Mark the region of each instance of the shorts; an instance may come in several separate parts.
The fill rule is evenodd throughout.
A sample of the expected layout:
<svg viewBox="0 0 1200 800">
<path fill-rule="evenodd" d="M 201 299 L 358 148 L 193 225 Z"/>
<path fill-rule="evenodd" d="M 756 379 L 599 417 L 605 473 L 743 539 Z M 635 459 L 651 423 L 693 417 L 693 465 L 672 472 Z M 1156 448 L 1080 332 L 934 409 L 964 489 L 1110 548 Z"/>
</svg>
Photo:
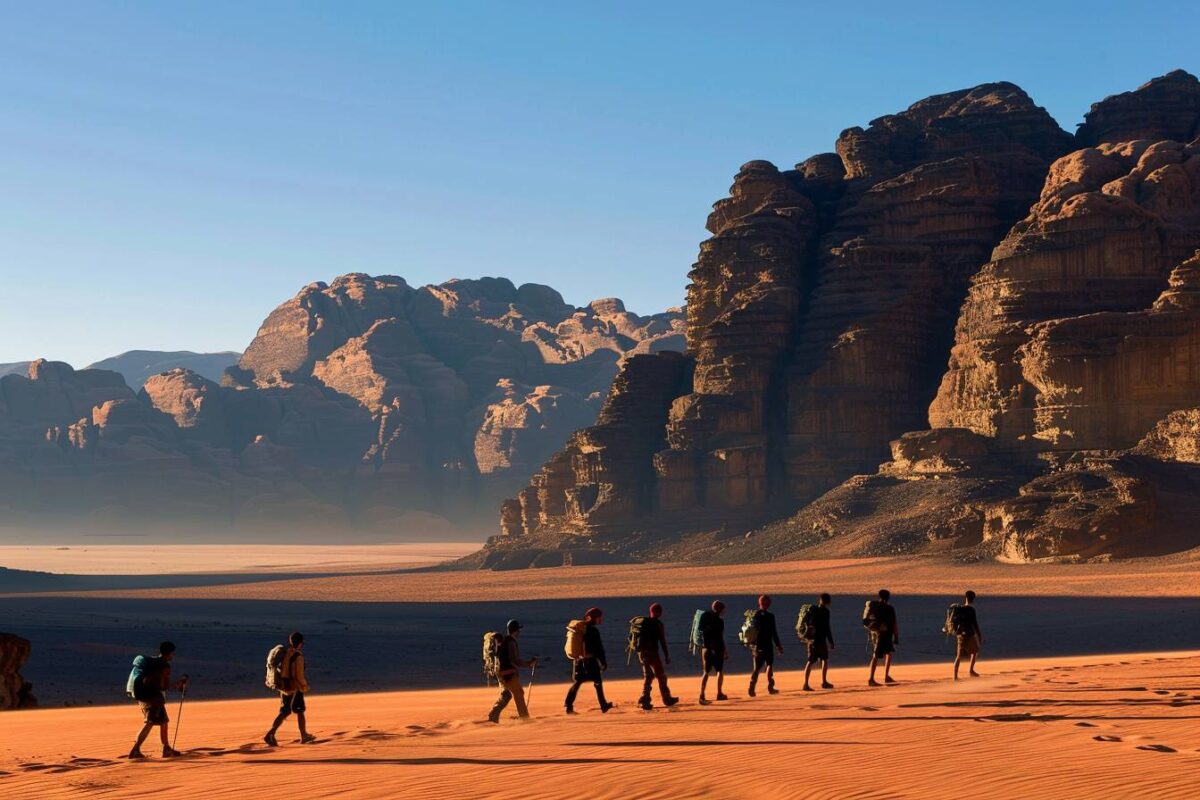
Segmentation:
<svg viewBox="0 0 1200 800">
<path fill-rule="evenodd" d="M 806 643 L 807 649 L 807 663 L 812 664 L 818 661 L 828 661 L 829 657 L 828 642 L 819 642 L 811 641 Z"/>
<path fill-rule="evenodd" d="M 881 632 L 872 632 L 870 640 L 873 656 L 877 658 L 881 658 L 895 651 L 895 647 L 891 633 L 887 631 Z"/>
<path fill-rule="evenodd" d="M 724 650 L 704 649 L 702 652 L 702 662 L 703 668 L 706 674 L 715 674 L 719 675 L 724 673 L 726 659 Z"/>
<path fill-rule="evenodd" d="M 291 694 L 281 694 L 280 716 L 286 717 L 292 713 L 304 713 L 306 710 L 305 697 L 303 692 L 298 691 Z"/>
<path fill-rule="evenodd" d="M 980 650 L 980 645 L 978 637 L 973 634 L 971 635 L 958 635 L 957 640 L 956 657 L 961 658 L 973 656 L 978 654 Z"/>
<path fill-rule="evenodd" d="M 165 725 L 169 723 L 169 717 L 166 708 L 165 700 L 155 700 L 151 701 L 142 701 L 139 703 L 140 709 L 143 714 L 145 722 L 151 725 Z"/>
<path fill-rule="evenodd" d="M 752 649 L 754 669 L 758 670 L 768 666 L 773 667 L 775 656 L 775 649 L 771 647 L 762 648 L 756 647 Z"/>
</svg>

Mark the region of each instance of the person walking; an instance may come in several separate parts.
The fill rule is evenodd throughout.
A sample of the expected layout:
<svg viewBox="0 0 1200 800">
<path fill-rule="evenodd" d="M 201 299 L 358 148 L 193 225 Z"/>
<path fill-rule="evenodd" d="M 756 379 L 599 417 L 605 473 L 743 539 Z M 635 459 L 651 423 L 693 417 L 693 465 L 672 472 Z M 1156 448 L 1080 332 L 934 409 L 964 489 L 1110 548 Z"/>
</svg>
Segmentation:
<svg viewBox="0 0 1200 800">
<path fill-rule="evenodd" d="M 877 600 L 869 601 L 864 612 L 863 624 L 868 628 L 871 651 L 868 686 L 880 686 L 875 677 L 879 660 L 883 658 L 885 671 L 884 684 L 893 684 L 897 682 L 890 676 L 894 650 L 900 644 L 898 623 L 894 607 L 890 603 L 890 592 L 884 588 L 878 591 Z"/>
<path fill-rule="evenodd" d="M 706 698 L 706 689 L 710 674 L 717 676 L 716 700 L 723 701 L 729 699 L 723 692 L 723 682 L 725 674 L 725 664 L 729 657 L 724 637 L 724 614 L 726 607 L 721 600 L 713 600 L 710 610 L 701 615 L 700 628 L 702 645 L 701 654 L 703 672 L 700 686 L 699 703 L 703 705 L 709 705 L 711 701 Z"/>
<path fill-rule="evenodd" d="M 518 640 L 523 627 L 519 621 L 514 619 L 507 623 L 505 636 L 501 643 L 498 655 L 499 661 L 499 671 L 497 675 L 501 688 L 501 693 L 488 716 L 490 722 L 499 724 L 501 713 L 510 701 L 515 703 L 519 719 L 529 719 L 529 714 L 519 673 L 519 668 L 535 668 L 538 662 L 537 657 L 527 660 L 520 659 Z"/>
<path fill-rule="evenodd" d="M 291 714 L 295 713 L 301 738 L 299 743 L 308 744 L 314 742 L 317 738 L 306 730 L 306 694 L 310 688 L 305 675 L 304 642 L 304 635 L 297 631 L 290 635 L 288 641 L 289 646 L 283 658 L 280 674 L 280 709 L 270 729 L 264 737 L 264 742 L 273 748 L 279 745 L 275 735 L 279 728 Z"/>
<path fill-rule="evenodd" d="M 643 670 L 644 685 L 639 707 L 644 710 L 652 710 L 651 692 L 653 683 L 657 680 L 663 705 L 669 707 L 676 705 L 680 700 L 670 694 L 664 663 L 669 666 L 671 660 L 665 635 L 665 627 L 662 621 L 663 606 L 656 602 L 649 607 L 649 616 L 644 622 L 638 643 L 639 647 L 638 658 Z M 661 646 L 662 658 L 658 655 Z"/>
<path fill-rule="evenodd" d="M 957 618 L 954 622 L 956 641 L 956 654 L 953 666 L 954 680 L 958 680 L 961 661 L 965 658 L 969 659 L 969 676 L 980 677 L 975 668 L 983 638 L 974 604 L 976 599 L 976 593 L 968 589 L 964 595 L 964 603 L 955 610 Z"/>
<path fill-rule="evenodd" d="M 834 687 L 828 680 L 829 652 L 835 648 L 831 626 L 831 594 L 821 593 L 817 604 L 812 610 L 813 638 L 806 641 L 807 655 L 804 677 L 803 691 L 812 691 L 810 684 L 810 674 L 814 665 L 819 662 L 821 666 L 821 689 L 833 689 Z"/>
<path fill-rule="evenodd" d="M 166 692 L 172 689 L 182 691 L 186 689 L 188 679 L 186 675 L 177 682 L 171 683 L 171 662 L 175 659 L 176 647 L 170 640 L 159 644 L 158 656 L 150 658 L 139 656 L 135 661 L 128 687 L 133 697 L 138 703 L 144 719 L 144 724 L 128 756 L 129 760 L 146 758 L 140 748 L 155 727 L 159 727 L 163 759 L 176 757 L 181 754 L 171 746 L 169 736 L 169 717 L 166 706 Z"/>
<path fill-rule="evenodd" d="M 574 705 L 579 689 L 584 682 L 593 682 L 601 712 L 606 713 L 616 705 L 608 702 L 605 697 L 603 683 L 603 674 L 607 669 L 607 662 L 599 630 L 604 615 L 601 609 L 592 607 L 586 612 L 583 619 L 586 625 L 583 637 L 583 655 L 573 661 L 573 682 L 565 699 L 565 712 L 570 715 L 575 714 Z"/>
<path fill-rule="evenodd" d="M 756 696 L 756 687 L 760 673 L 765 667 L 769 694 L 777 694 L 779 690 L 775 687 L 774 668 L 774 658 L 777 651 L 781 655 L 784 651 L 778 633 L 774 614 L 769 611 L 772 601 L 770 595 L 761 595 L 758 600 L 758 608 L 753 617 L 754 625 L 757 629 L 757 637 L 752 648 L 753 660 L 753 670 L 751 674 L 748 693 L 752 697 Z"/>
</svg>

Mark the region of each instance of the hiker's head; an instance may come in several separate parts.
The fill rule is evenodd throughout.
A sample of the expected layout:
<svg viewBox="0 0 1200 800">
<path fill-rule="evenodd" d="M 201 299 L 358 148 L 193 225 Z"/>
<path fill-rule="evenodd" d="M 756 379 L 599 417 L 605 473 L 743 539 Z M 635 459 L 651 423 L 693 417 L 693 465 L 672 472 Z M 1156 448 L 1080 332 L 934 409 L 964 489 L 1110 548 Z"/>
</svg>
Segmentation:
<svg viewBox="0 0 1200 800">
<path fill-rule="evenodd" d="M 887 603 L 890 599 L 890 592 L 886 589 L 881 589 L 878 593 L 879 599 Z"/>
<path fill-rule="evenodd" d="M 292 633 L 289 637 L 289 644 L 296 649 L 301 649 L 304 642 L 304 638 L 303 634 L 297 631 Z"/>
<path fill-rule="evenodd" d="M 819 604 L 826 606 L 830 606 L 832 601 L 830 593 L 821 593 L 819 596 Z"/>
<path fill-rule="evenodd" d="M 975 592 L 971 590 L 966 590 L 964 597 L 967 604 L 970 604 L 974 602 L 976 598 Z"/>
<path fill-rule="evenodd" d="M 711 606 L 713 612 L 717 613 L 719 615 L 723 615 L 726 607 L 722 601 L 718 600 L 714 600 Z"/>
<path fill-rule="evenodd" d="M 165 641 L 160 643 L 159 649 L 159 653 L 161 657 L 168 661 L 172 660 L 177 647 L 171 641 Z"/>
<path fill-rule="evenodd" d="M 660 618 L 663 613 L 663 606 L 659 603 L 655 602 L 650 605 L 649 609 L 649 613 L 652 618 Z"/>
<path fill-rule="evenodd" d="M 592 624 L 600 624 L 604 612 L 599 607 L 592 607 L 587 610 L 584 616 L 585 621 Z"/>
<path fill-rule="evenodd" d="M 508 620 L 507 627 L 507 632 L 512 636 L 518 636 L 523 626 L 517 619 Z"/>
<path fill-rule="evenodd" d="M 770 596 L 763 594 L 758 599 L 758 604 L 759 608 L 765 610 L 770 608 L 772 600 Z"/>
</svg>

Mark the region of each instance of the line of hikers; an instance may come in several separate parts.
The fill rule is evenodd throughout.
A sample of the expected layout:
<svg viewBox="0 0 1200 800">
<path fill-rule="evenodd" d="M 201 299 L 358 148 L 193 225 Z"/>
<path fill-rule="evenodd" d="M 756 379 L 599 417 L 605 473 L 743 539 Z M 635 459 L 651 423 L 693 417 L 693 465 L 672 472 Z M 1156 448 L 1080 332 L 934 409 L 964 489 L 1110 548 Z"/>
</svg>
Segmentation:
<svg viewBox="0 0 1200 800">
<path fill-rule="evenodd" d="M 585 682 L 593 683 L 601 712 L 606 713 L 616 705 L 606 699 L 603 683 L 608 664 L 599 629 L 605 614 L 595 606 L 568 624 L 564 651 L 572 666 L 572 682 L 564 701 L 565 714 L 573 715 L 579 690 Z M 518 642 L 523 625 L 515 619 L 508 622 L 504 633 L 487 632 L 483 639 L 484 674 L 498 683 L 502 690 L 487 719 L 497 724 L 504 709 L 513 702 L 519 718 L 529 717 L 527 699 L 520 678 L 520 669 L 529 668 L 534 677 L 540 658 L 522 659 Z M 643 671 L 643 689 L 637 705 L 644 710 L 653 710 L 652 689 L 657 682 L 663 706 L 672 707 L 680 700 L 669 691 L 666 667 L 672 664 L 662 620 L 663 606 L 655 601 L 649 608 L 649 615 L 631 619 L 626 649 L 630 656 L 636 655 Z M 710 705 L 707 692 L 710 676 L 716 676 L 716 701 L 728 700 L 723 691 L 726 663 L 730 656 L 725 640 L 725 603 L 715 599 L 709 609 L 694 612 L 689 652 L 701 655 L 700 705 Z M 768 694 L 777 694 L 774 668 L 776 655 L 784 652 L 769 594 L 758 597 L 758 609 L 747 611 L 737 637 L 753 656 L 748 695 L 755 698 L 760 677 L 765 673 Z M 821 689 L 834 689 L 828 678 L 830 651 L 835 649 L 831 619 L 832 595 L 821 592 L 816 603 L 801 606 L 795 632 L 808 649 L 802 691 L 811 691 L 810 678 L 814 665 L 821 664 Z M 878 663 L 884 663 L 884 684 L 897 683 L 890 675 L 893 655 L 899 643 L 899 623 L 887 589 L 883 589 L 865 604 L 862 623 L 868 634 L 870 650 L 868 686 L 881 686 L 876 679 Z M 969 659 L 969 675 L 978 677 L 975 667 L 983 637 L 974 605 L 976 594 L 967 590 L 962 603 L 954 603 L 948 608 L 943 630 L 957 639 L 953 678 L 958 681 L 961 660 Z"/>
<path fill-rule="evenodd" d="M 164 759 L 180 755 L 169 738 L 169 717 L 166 706 L 166 691 L 176 690 L 186 697 L 188 676 L 172 682 L 171 669 L 177 646 L 166 640 L 155 657 L 136 656 L 127 683 L 127 694 L 138 702 L 145 722 L 128 757 L 142 760 L 141 747 L 155 726 L 159 728 Z M 305 672 L 303 633 L 293 632 L 286 643 L 274 646 L 267 655 L 265 687 L 279 694 L 280 707 L 263 741 L 270 747 L 278 746 L 277 731 L 294 713 L 303 745 L 317 740 L 307 729 L 305 695 L 310 689 Z M 504 709 L 513 702 L 519 718 L 529 718 L 527 697 L 520 679 L 520 669 L 531 669 L 530 691 L 540 658 L 522 659 L 518 641 L 524 625 L 511 619 L 503 632 L 483 635 L 484 673 L 499 684 L 502 690 L 487 719 L 497 724 Z M 604 674 L 609 667 L 599 629 L 605 614 L 595 606 L 568 624 L 564 650 L 572 666 L 572 683 L 563 702 L 566 714 L 573 715 L 579 690 L 584 683 L 593 683 L 602 713 L 616 706 L 604 696 Z M 643 671 L 643 689 L 637 705 L 644 710 L 653 710 L 652 689 L 656 682 L 663 706 L 672 707 L 681 701 L 669 689 L 666 668 L 671 662 L 660 603 L 650 605 L 648 615 L 632 618 L 626 649 L 630 656 L 636 655 Z M 725 603 L 715 599 L 709 609 L 695 611 L 688 650 L 701 656 L 700 706 L 711 705 L 706 693 L 710 677 L 716 676 L 716 701 L 728 700 L 723 690 L 726 662 L 731 658 L 725 639 Z M 777 694 L 774 668 L 776 655 L 784 652 L 769 595 L 761 595 L 755 610 L 746 611 L 737 637 L 753 656 L 748 695 L 755 697 L 760 676 L 765 674 L 768 694 Z M 821 664 L 821 689 L 835 688 L 828 680 L 829 654 L 835 648 L 831 622 L 831 595 L 822 592 L 815 603 L 801 606 L 795 632 L 808 649 L 802 691 L 813 691 L 809 680 L 814 665 Z M 890 675 L 893 654 L 899 642 L 899 624 L 886 588 L 865 603 L 862 621 L 870 642 L 869 686 L 880 686 L 875 673 L 882 659 L 885 685 L 897 682 Z M 956 637 L 953 679 L 958 680 L 961 661 L 968 659 L 970 676 L 978 677 L 975 666 L 983 636 L 974 606 L 976 594 L 967 590 L 963 602 L 949 605 L 943 631 Z"/>
</svg>

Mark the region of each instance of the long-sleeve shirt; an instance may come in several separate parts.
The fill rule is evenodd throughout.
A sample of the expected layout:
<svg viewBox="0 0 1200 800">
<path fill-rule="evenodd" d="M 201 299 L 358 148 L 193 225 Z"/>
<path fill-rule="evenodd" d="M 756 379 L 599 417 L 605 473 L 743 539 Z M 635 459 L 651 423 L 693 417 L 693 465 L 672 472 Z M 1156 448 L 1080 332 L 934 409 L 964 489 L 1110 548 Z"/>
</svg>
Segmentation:
<svg viewBox="0 0 1200 800">
<path fill-rule="evenodd" d="M 531 666 L 532 661 L 524 660 L 520 657 L 518 641 L 515 637 L 508 635 L 503 639 L 499 655 L 500 665 L 500 674 L 505 675 L 514 672 L 519 668 Z"/>
<path fill-rule="evenodd" d="M 819 644 L 827 642 L 832 646 L 834 642 L 831 625 L 831 613 L 829 607 L 817 605 L 813 609 L 813 623 L 815 630 L 814 641 Z"/>
<path fill-rule="evenodd" d="M 758 632 L 755 648 L 764 649 L 782 646 L 778 633 L 775 615 L 764 609 L 759 609 L 754 616 L 755 622 Z"/>
<path fill-rule="evenodd" d="M 290 647 L 286 654 L 281 672 L 284 678 L 290 679 L 291 692 L 308 692 L 310 687 L 306 679 L 303 653 Z"/>
<path fill-rule="evenodd" d="M 588 623 L 585 630 L 584 637 L 584 644 L 585 658 L 593 658 L 597 660 L 603 668 L 607 668 L 606 656 L 598 627 L 592 623 Z"/>
<path fill-rule="evenodd" d="M 639 652 L 644 655 L 651 656 L 657 655 L 660 645 L 665 656 L 670 657 L 665 636 L 665 627 L 660 619 L 652 617 L 647 617 L 643 625 L 639 645 Z"/>
</svg>

